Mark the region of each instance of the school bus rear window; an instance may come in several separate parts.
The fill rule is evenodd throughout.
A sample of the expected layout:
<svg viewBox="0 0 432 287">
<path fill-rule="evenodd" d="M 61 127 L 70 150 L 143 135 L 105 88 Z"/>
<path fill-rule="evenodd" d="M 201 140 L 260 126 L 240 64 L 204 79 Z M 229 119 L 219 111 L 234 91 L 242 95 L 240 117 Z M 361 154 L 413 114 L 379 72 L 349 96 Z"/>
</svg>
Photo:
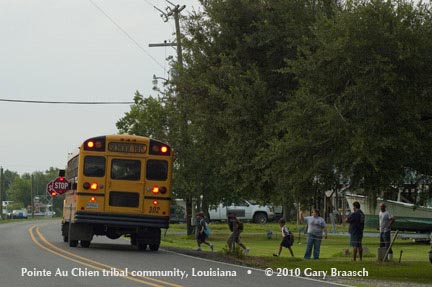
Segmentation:
<svg viewBox="0 0 432 287">
<path fill-rule="evenodd" d="M 154 180 L 163 181 L 167 179 L 168 175 L 168 162 L 164 160 L 147 160 L 146 173 L 146 178 L 149 180 Z"/>
<path fill-rule="evenodd" d="M 86 156 L 84 160 L 84 175 L 90 177 L 104 177 L 105 175 L 105 158 L 100 156 Z"/>
<path fill-rule="evenodd" d="M 138 180 L 140 179 L 141 169 L 141 161 L 139 160 L 116 159 L 115 159 L 112 160 L 111 169 L 111 177 L 112 179 L 121 180 Z"/>
</svg>

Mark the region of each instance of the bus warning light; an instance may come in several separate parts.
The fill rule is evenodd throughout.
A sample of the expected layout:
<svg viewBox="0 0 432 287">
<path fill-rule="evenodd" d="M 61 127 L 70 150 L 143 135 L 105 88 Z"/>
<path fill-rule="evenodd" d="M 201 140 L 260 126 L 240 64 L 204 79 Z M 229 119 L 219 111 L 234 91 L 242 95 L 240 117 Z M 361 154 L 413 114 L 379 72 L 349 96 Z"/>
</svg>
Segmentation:
<svg viewBox="0 0 432 287">
<path fill-rule="evenodd" d="M 98 188 L 98 184 L 96 183 L 91 183 L 90 185 L 90 189 L 93 190 L 97 190 Z"/>
<path fill-rule="evenodd" d="M 155 199 L 153 202 L 153 205 L 157 205 L 158 203 L 157 199 L 156 201 Z"/>
</svg>

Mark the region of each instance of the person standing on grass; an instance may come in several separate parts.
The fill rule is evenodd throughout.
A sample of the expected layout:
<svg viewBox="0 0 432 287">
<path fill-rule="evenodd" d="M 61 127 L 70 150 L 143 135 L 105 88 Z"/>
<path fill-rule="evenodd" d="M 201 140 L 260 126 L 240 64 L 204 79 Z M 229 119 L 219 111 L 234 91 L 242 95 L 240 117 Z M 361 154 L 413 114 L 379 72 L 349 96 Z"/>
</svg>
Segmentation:
<svg viewBox="0 0 432 287">
<path fill-rule="evenodd" d="M 208 237 L 206 233 L 205 234 L 205 229 L 208 228 L 204 218 L 204 214 L 203 212 L 199 212 L 196 216 L 197 220 L 197 227 L 196 238 L 198 246 L 197 251 L 201 251 L 201 244 L 205 244 L 209 246 L 211 249 L 212 252 L 214 249 L 214 245 L 206 241 Z"/>
<path fill-rule="evenodd" d="M 360 261 L 362 261 L 362 257 L 363 251 L 362 246 L 362 242 L 364 226 L 364 221 L 365 217 L 363 212 L 361 211 L 359 202 L 353 202 L 353 208 L 354 212 L 350 214 L 346 221 L 349 225 L 350 240 L 350 244 L 353 248 L 353 261 L 356 261 L 358 251 Z"/>
<path fill-rule="evenodd" d="M 228 223 L 231 233 L 227 241 L 229 252 L 232 253 L 234 249 L 236 243 L 244 249 L 245 256 L 246 254 L 247 256 L 249 252 L 249 248 L 247 248 L 240 240 L 240 234 L 243 230 L 243 225 L 244 224 L 239 221 L 234 213 L 229 213 L 228 216 Z"/>
<path fill-rule="evenodd" d="M 386 207 L 384 203 L 381 203 L 380 206 L 379 218 L 380 240 L 380 247 L 385 247 L 386 251 L 389 250 L 389 251 L 389 254 L 393 254 L 392 250 L 390 249 L 391 233 L 391 226 L 394 222 L 395 221 L 393 215 L 386 211 Z"/>
<path fill-rule="evenodd" d="M 293 245 L 294 239 L 294 235 L 291 233 L 286 225 L 286 223 L 285 219 L 281 218 L 279 221 L 279 222 L 281 229 L 283 239 L 282 240 L 280 244 L 278 254 L 274 253 L 273 256 L 280 256 L 283 247 L 287 247 L 290 252 L 292 257 L 294 257 L 294 255 L 291 246 Z"/>
<path fill-rule="evenodd" d="M 327 239 L 327 232 L 325 220 L 320 216 L 320 212 L 318 209 L 314 209 L 312 216 L 304 217 L 303 219 L 307 224 L 307 236 L 306 249 L 304 259 L 310 259 L 312 252 L 313 248 L 313 259 L 319 259 L 320 252 L 320 248 L 323 237 L 323 233 L 325 234 L 324 238 Z"/>
</svg>

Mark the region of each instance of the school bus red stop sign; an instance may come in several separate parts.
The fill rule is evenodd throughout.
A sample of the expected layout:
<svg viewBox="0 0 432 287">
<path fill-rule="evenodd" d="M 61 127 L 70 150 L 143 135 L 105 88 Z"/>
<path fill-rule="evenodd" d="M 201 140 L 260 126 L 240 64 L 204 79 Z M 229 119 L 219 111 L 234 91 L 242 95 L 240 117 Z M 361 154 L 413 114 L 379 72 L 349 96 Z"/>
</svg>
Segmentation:
<svg viewBox="0 0 432 287">
<path fill-rule="evenodd" d="M 50 195 L 54 197 L 55 196 L 58 194 L 60 194 L 60 195 L 64 193 L 70 189 L 70 183 L 63 177 L 59 177 L 54 180 L 49 182 L 47 185 L 47 191 Z"/>
</svg>

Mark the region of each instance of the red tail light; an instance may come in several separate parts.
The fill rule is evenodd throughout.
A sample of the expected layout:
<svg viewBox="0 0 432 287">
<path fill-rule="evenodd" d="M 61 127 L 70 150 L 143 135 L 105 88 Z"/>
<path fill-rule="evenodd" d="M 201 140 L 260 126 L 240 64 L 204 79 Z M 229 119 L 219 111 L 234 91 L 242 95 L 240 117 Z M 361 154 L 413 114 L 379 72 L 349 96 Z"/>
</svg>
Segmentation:
<svg viewBox="0 0 432 287">
<path fill-rule="evenodd" d="M 152 188 L 152 192 L 153 194 L 157 194 L 161 191 L 160 190 L 158 186 L 153 186 Z"/>
<path fill-rule="evenodd" d="M 87 190 L 89 189 L 92 190 L 97 190 L 99 186 L 98 187 L 98 183 L 92 182 L 93 183 L 86 182 L 84 183 L 83 184 L 83 188 Z"/>
</svg>

